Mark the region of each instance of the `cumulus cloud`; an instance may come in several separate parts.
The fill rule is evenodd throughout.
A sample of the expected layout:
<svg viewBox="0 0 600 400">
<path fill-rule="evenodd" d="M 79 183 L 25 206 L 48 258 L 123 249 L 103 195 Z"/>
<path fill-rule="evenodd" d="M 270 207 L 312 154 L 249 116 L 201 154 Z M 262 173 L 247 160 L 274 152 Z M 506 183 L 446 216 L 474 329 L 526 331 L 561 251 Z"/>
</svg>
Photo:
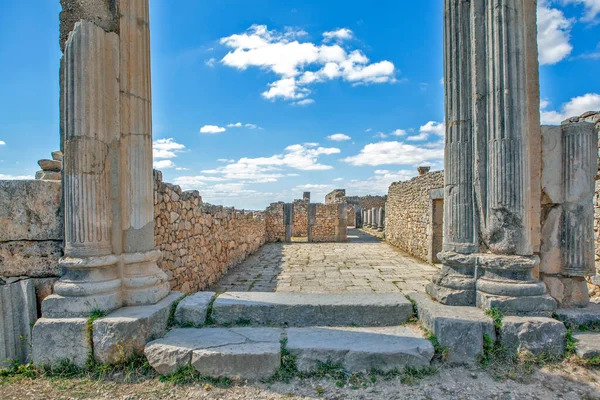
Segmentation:
<svg viewBox="0 0 600 400">
<path fill-rule="evenodd" d="M 341 79 L 354 84 L 363 84 L 395 82 L 395 65 L 389 61 L 371 62 L 367 56 L 359 50 L 344 49 L 338 44 L 317 44 L 307 41 L 301 41 L 307 32 L 289 29 L 284 33 L 268 29 L 266 25 L 252 25 L 246 32 L 225 37 L 220 40 L 221 44 L 232 49 L 221 60 L 222 64 L 242 70 L 252 67 L 258 67 L 269 71 L 277 75 L 278 79 L 270 83 L 268 89 L 261 94 L 264 98 L 270 100 L 280 99 L 294 101 L 299 105 L 307 105 L 299 101 L 308 98 L 311 92 L 308 86 L 317 83 L 335 79 Z M 324 33 L 325 42 L 335 39 L 340 40 L 352 37 L 352 32 L 348 28 Z"/>
<path fill-rule="evenodd" d="M 600 110 L 600 94 L 592 93 L 573 98 L 562 105 L 560 111 L 552 110 L 547 110 L 550 104 L 545 100 L 541 101 L 541 123 L 548 125 L 559 125 L 563 121 L 569 119 L 567 118 L 578 116 L 588 111 L 595 111 Z"/>
<path fill-rule="evenodd" d="M 168 138 L 166 139 L 158 139 L 153 142 L 153 155 L 154 159 L 169 159 L 177 157 L 176 153 L 180 152 L 185 150 L 185 145 L 178 143 L 172 138 Z"/>
<path fill-rule="evenodd" d="M 223 127 L 221 127 L 214 125 L 204 125 L 200 130 L 201 133 L 206 134 L 215 134 L 220 133 L 225 131 L 227 130 Z"/>
<path fill-rule="evenodd" d="M 538 35 L 539 61 L 541 65 L 548 65 L 555 64 L 561 61 L 571 54 L 573 47 L 570 43 L 570 34 L 573 21 L 565 17 L 562 11 L 555 8 L 551 8 L 549 0 L 543 0 L 538 3 Z"/>
<path fill-rule="evenodd" d="M 0 174 L 0 180 L 30 180 L 35 178 L 33 176 L 25 175 L 16 175 L 4 174 Z"/>
<path fill-rule="evenodd" d="M 232 123 L 227 125 L 227 127 L 232 128 L 240 128 L 244 125 L 240 122 L 236 122 L 238 123 Z"/>
<path fill-rule="evenodd" d="M 315 100 L 311 99 L 304 99 L 292 103 L 293 105 L 298 106 L 307 106 L 315 103 Z"/>
<path fill-rule="evenodd" d="M 407 134 L 406 130 L 402 129 L 397 129 L 393 131 L 392 130 L 391 135 L 396 136 L 405 136 Z"/>
<path fill-rule="evenodd" d="M 368 144 L 362 149 L 358 155 L 353 156 L 342 159 L 345 162 L 357 166 L 401 165 L 414 165 L 426 162 L 438 161 L 442 159 L 444 154 L 442 145 L 438 143 L 420 147 L 395 141 L 383 141 L 381 142 Z"/>
<path fill-rule="evenodd" d="M 6 145 L 6 142 L 1 140 L 0 141 L 0 147 L 2 145 Z"/>
<path fill-rule="evenodd" d="M 173 161 L 169 160 L 161 160 L 157 161 L 154 161 L 153 166 L 154 168 L 159 169 L 168 169 L 175 168 L 175 164 Z"/>
<path fill-rule="evenodd" d="M 327 137 L 328 140 L 335 141 L 344 141 L 351 140 L 351 137 L 345 134 L 341 133 L 336 133 L 338 134 L 334 134 Z"/>
<path fill-rule="evenodd" d="M 600 13 L 600 0 L 561 0 L 565 4 L 580 4 L 585 7 L 584 16 L 580 19 L 585 22 L 593 22 Z"/>
</svg>

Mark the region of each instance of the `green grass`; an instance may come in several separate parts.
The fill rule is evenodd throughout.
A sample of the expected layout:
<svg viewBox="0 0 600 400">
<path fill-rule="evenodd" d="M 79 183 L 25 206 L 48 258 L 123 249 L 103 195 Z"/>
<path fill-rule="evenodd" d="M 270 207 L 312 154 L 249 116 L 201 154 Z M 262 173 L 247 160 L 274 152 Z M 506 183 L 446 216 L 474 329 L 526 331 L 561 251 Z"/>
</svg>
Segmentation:
<svg viewBox="0 0 600 400">
<path fill-rule="evenodd" d="M 504 315 L 500 309 L 494 307 L 493 308 L 486 310 L 485 309 L 485 314 L 491 318 L 492 318 L 496 332 L 497 335 L 499 335 L 502 328 L 503 321 Z"/>
<path fill-rule="evenodd" d="M 441 346 L 437 337 L 429 330 L 425 330 L 425 338 L 430 341 L 434 348 L 435 352 L 434 358 L 438 361 L 445 361 L 449 353 L 449 348 L 446 346 Z"/>
<path fill-rule="evenodd" d="M 234 385 L 235 381 L 229 378 L 212 378 L 201 375 L 190 365 L 181 368 L 172 374 L 159 377 L 160 382 L 170 383 L 174 385 L 207 384 L 221 388 L 228 388 Z"/>
</svg>

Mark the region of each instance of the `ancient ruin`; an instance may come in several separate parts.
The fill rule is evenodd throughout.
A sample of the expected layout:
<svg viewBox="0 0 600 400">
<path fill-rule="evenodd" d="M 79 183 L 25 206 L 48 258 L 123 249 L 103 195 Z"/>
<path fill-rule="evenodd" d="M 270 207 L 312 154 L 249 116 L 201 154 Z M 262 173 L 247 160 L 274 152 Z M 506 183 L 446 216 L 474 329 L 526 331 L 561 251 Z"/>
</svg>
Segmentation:
<svg viewBox="0 0 600 400">
<path fill-rule="evenodd" d="M 141 353 L 159 374 L 166 375 L 191 366 L 200 374 L 213 377 L 269 378 L 280 369 L 285 352 L 296 357 L 298 372 L 316 371 L 323 363 L 340 363 L 347 372 L 383 371 L 430 366 L 436 349 L 417 326 L 405 323 L 414 317 L 447 349 L 450 363 L 473 364 L 494 341 L 513 355 L 523 352 L 560 356 L 565 352 L 567 327 L 600 322 L 600 308 L 589 299 L 600 283 L 598 154 L 600 113 L 587 113 L 557 126 L 540 126 L 535 1 L 445 1 L 445 56 L 446 132 L 444 172 L 420 165 L 416 178 L 392 184 L 386 196 L 348 196 L 343 188 L 326 194 L 324 203 L 314 203 L 308 191 L 297 201 L 273 203 L 264 210 L 248 212 L 204 203 L 200 193 L 164 182 L 160 171 L 152 169 L 152 113 L 149 12 L 148 0 L 97 2 L 61 0 L 61 151 L 38 163 L 42 169 L 32 181 L 0 181 L 0 336 L 0 361 L 32 362 L 35 366 L 54 365 L 64 360 L 82 367 L 86 362 L 113 363 Z M 503 316 L 501 327 L 490 315 L 490 310 Z M 587 341 L 598 347 L 599 334 Z"/>
</svg>

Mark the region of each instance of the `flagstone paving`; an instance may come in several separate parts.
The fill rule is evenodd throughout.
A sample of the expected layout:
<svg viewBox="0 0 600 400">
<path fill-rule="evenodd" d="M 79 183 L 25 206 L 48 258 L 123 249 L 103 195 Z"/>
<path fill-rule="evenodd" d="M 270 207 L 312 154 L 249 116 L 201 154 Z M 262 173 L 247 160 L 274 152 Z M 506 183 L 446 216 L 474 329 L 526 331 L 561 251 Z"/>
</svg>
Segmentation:
<svg viewBox="0 0 600 400">
<path fill-rule="evenodd" d="M 391 293 L 400 291 L 404 293 L 425 292 L 424 288 L 438 268 L 416 259 L 373 236 L 356 229 L 349 229 L 349 243 L 274 243 L 263 246 L 258 252 L 246 259 L 243 263 L 229 271 L 211 290 L 218 292 L 234 291 L 327 293 L 363 292 Z"/>
</svg>

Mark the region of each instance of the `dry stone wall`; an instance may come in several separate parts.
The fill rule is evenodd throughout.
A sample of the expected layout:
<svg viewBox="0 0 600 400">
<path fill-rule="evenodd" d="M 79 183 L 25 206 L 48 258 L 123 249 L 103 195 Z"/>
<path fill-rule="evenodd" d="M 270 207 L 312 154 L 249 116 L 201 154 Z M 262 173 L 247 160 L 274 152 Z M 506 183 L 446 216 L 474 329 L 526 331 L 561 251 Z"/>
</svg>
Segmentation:
<svg viewBox="0 0 600 400">
<path fill-rule="evenodd" d="M 203 204 L 201 197 L 197 191 L 182 192 L 179 186 L 162 182 L 162 174 L 156 170 L 154 174 L 155 220 L 155 244 L 162 252 L 162 258 L 159 262 L 159 267 L 166 272 L 173 290 L 190 293 L 205 289 L 214 283 L 233 266 L 238 264 L 261 247 L 265 242 L 266 227 L 262 214 L 245 213 L 228 208 Z"/>
<path fill-rule="evenodd" d="M 308 233 L 308 203 L 303 200 L 295 200 L 293 204 L 294 210 L 294 236 L 306 236 Z"/>
<path fill-rule="evenodd" d="M 442 188 L 444 184 L 444 176 L 443 171 L 437 171 L 416 177 L 408 181 L 394 183 L 390 186 L 385 209 L 386 214 L 385 235 L 387 241 L 410 254 L 425 261 L 429 259 L 430 246 L 432 239 L 431 225 L 432 217 L 432 209 L 429 194 L 430 190 Z"/>
<path fill-rule="evenodd" d="M 312 242 L 342 242 L 346 241 L 347 235 L 347 212 L 345 203 L 340 203 L 338 204 L 316 204 L 312 205 L 315 209 L 315 215 L 311 222 L 311 236 Z"/>
<path fill-rule="evenodd" d="M 387 200 L 387 196 L 375 196 L 370 195 L 366 196 L 349 196 L 345 198 L 346 203 L 351 204 L 358 205 L 362 209 L 380 208 L 384 208 Z"/>
<path fill-rule="evenodd" d="M 277 242 L 285 242 L 286 238 L 286 228 L 284 224 L 284 202 L 279 202 L 277 203 L 273 203 L 265 210 L 264 217 L 266 228 L 266 242 L 270 243 Z"/>
</svg>

